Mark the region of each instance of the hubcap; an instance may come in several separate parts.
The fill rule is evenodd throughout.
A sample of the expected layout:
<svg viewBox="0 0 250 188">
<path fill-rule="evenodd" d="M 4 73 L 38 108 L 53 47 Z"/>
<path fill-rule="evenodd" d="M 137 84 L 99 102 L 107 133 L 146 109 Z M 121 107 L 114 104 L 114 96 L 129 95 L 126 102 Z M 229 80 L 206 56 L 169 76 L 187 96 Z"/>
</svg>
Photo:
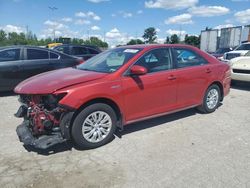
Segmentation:
<svg viewBox="0 0 250 188">
<path fill-rule="evenodd" d="M 219 94 L 217 90 L 215 89 L 211 89 L 208 93 L 206 103 L 207 103 L 207 107 L 210 109 L 214 109 L 216 106 L 218 102 L 219 98 Z"/>
<path fill-rule="evenodd" d="M 112 125 L 112 121 L 110 116 L 105 112 L 101 111 L 96 111 L 87 116 L 87 117 L 84 121 L 83 125 L 82 126 L 82 132 L 83 136 L 88 142 L 95 143 L 102 141 L 109 133 L 111 129 Z"/>
</svg>

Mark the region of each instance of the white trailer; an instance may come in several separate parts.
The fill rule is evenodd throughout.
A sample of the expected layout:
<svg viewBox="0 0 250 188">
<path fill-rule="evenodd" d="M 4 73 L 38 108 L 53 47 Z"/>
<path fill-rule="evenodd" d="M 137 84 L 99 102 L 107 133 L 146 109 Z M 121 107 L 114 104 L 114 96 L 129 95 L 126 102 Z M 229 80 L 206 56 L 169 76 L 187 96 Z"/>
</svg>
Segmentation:
<svg viewBox="0 0 250 188">
<path fill-rule="evenodd" d="M 213 53 L 217 50 L 218 42 L 218 36 L 219 30 L 217 29 L 213 30 L 207 30 L 201 31 L 201 38 L 200 49 L 207 52 L 212 53 Z"/>
<path fill-rule="evenodd" d="M 221 30 L 220 42 L 219 43 L 219 48 L 233 48 L 241 44 L 242 34 L 242 26 L 237 27 L 223 28 Z"/>
<path fill-rule="evenodd" d="M 241 42 L 241 43 L 248 42 L 250 42 L 250 25 L 246 26 L 245 25 L 242 31 Z"/>
</svg>

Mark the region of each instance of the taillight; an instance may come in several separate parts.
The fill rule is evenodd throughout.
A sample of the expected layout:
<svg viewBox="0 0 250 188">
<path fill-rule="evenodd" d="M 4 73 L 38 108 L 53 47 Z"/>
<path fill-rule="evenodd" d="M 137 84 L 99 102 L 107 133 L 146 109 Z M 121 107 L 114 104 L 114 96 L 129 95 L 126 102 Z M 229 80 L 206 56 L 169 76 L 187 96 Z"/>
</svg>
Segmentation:
<svg viewBox="0 0 250 188">
<path fill-rule="evenodd" d="M 78 64 L 80 64 L 84 63 L 84 60 L 83 59 L 79 59 L 78 62 Z"/>
</svg>

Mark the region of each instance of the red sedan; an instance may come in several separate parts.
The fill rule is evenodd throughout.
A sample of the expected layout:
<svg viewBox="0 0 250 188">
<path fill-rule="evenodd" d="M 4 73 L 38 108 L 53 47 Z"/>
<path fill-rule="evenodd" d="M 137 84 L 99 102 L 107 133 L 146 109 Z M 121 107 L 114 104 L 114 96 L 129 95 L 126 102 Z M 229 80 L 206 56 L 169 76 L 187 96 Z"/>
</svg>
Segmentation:
<svg viewBox="0 0 250 188">
<path fill-rule="evenodd" d="M 213 57 L 198 49 L 187 45 L 147 45 L 125 46 L 106 51 L 94 57 L 82 64 L 74 68 L 68 68 L 41 74 L 24 81 L 15 88 L 15 92 L 21 96 L 19 100 L 22 104 L 15 116 L 24 118 L 24 122 L 16 128 L 20 140 L 26 145 L 32 145 L 37 148 L 46 148 L 66 140 L 73 140 L 75 144 L 82 148 L 95 148 L 103 145 L 109 142 L 112 138 L 116 127 L 122 129 L 124 125 L 154 117 L 196 107 L 201 111 L 205 113 L 210 113 L 215 111 L 219 104 L 229 92 L 231 79 L 229 66 L 217 60 Z"/>
</svg>

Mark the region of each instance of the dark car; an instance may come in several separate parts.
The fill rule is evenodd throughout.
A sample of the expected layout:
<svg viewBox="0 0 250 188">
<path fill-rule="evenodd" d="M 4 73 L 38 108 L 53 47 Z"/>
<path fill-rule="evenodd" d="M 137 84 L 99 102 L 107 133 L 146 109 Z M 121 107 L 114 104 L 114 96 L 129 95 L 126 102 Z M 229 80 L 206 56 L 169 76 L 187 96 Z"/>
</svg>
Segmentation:
<svg viewBox="0 0 250 188">
<path fill-rule="evenodd" d="M 211 54 L 212 55 L 218 59 L 224 58 L 223 57 L 224 53 L 234 50 L 231 48 L 220 48 L 216 50 L 217 51 Z"/>
<path fill-rule="evenodd" d="M 76 57 L 74 57 L 55 51 L 43 48 L 36 47 L 30 46 L 11 46 L 9 47 L 4 47 L 0 48 L 0 91 L 9 91 L 13 90 L 16 85 L 22 81 L 34 75 L 44 72 L 48 71 L 62 68 L 71 67 L 81 63 L 83 61 Z"/>
<path fill-rule="evenodd" d="M 109 50 L 99 54 L 80 65 L 73 68 L 61 69 L 33 77 L 21 83 L 15 88 L 15 92 L 20 95 L 20 101 L 22 105 L 16 114 L 17 117 L 24 117 L 24 122 L 16 128 L 20 140 L 26 145 L 31 145 L 37 148 L 44 149 L 67 140 L 71 140 L 81 148 L 95 148 L 105 144 L 112 140 L 115 129 L 118 128 L 123 129 L 123 126 L 134 122 L 172 113 L 186 109 L 196 107 L 204 113 L 210 113 L 215 111 L 225 96 L 229 93 L 231 80 L 230 75 L 230 66 L 217 60 L 206 53 L 196 48 L 191 46 L 177 44 L 171 45 L 165 45 L 156 44 L 152 45 L 143 45 L 125 46 Z M 159 142 L 164 141 L 159 138 Z"/>
<path fill-rule="evenodd" d="M 67 44 L 63 44 L 65 45 L 60 45 L 53 48 L 54 50 L 62 52 L 66 54 L 83 58 L 83 60 L 86 60 L 100 53 L 101 51 L 98 47 L 90 45 L 79 45 Z"/>
</svg>

